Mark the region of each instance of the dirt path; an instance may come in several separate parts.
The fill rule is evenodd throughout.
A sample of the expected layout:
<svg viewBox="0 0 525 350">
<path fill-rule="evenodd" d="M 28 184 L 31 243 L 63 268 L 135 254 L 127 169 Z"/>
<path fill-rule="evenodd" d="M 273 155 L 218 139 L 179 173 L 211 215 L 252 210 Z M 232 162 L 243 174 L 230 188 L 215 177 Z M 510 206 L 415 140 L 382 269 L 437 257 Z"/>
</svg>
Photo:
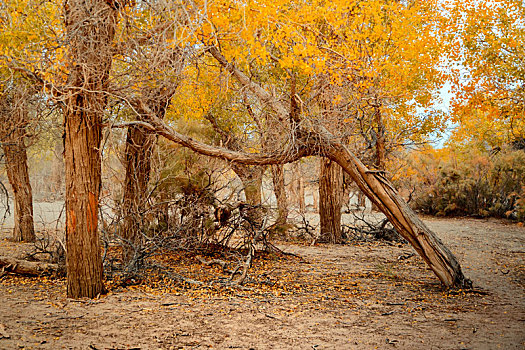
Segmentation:
<svg viewBox="0 0 525 350">
<path fill-rule="evenodd" d="M 525 228 L 500 222 L 463 219 L 425 219 L 459 258 L 467 275 L 483 293 L 448 293 L 442 290 L 436 278 L 416 256 L 410 256 L 411 247 L 380 244 L 365 244 L 357 246 L 315 246 L 283 245 L 284 250 L 300 255 L 305 259 L 257 260 L 247 287 L 254 290 L 178 288 L 167 293 L 153 287 L 138 286 L 120 290 L 94 301 L 77 302 L 65 298 L 64 281 L 46 281 L 8 276 L 0 281 L 0 321 L 11 338 L 0 340 L 0 349 L 32 348 L 37 349 L 71 348 L 76 349 L 317 349 L 525 349 Z M 9 242 L 3 239 L 0 243 L 0 255 L 20 251 Z M 216 270 L 201 266 L 197 262 L 186 271 L 197 275 Z"/>
</svg>

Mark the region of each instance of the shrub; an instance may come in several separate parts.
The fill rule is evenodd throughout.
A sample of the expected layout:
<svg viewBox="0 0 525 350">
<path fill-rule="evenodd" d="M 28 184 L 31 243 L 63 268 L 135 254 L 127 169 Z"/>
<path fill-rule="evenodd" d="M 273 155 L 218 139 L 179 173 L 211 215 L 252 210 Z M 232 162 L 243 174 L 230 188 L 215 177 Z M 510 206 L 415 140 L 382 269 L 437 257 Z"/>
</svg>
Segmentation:
<svg viewBox="0 0 525 350">
<path fill-rule="evenodd" d="M 525 220 L 525 152 L 521 150 L 503 149 L 494 152 L 482 151 L 475 149 L 468 149 L 460 152 L 449 150 L 426 150 L 422 152 L 409 154 L 408 163 L 403 176 L 396 177 L 401 186 L 410 189 L 412 194 L 411 206 L 422 213 L 441 216 L 452 216 L 465 215 L 479 217 L 504 217 L 521 221 Z"/>
</svg>

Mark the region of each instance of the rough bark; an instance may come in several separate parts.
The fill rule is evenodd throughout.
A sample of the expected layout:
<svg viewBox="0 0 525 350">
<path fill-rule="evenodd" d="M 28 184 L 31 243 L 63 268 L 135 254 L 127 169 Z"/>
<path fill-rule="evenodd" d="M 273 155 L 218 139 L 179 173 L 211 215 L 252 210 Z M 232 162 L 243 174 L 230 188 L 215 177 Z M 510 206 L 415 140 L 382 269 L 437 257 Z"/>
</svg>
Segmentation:
<svg viewBox="0 0 525 350">
<path fill-rule="evenodd" d="M 64 3 L 66 28 L 69 41 L 69 56 L 70 74 L 68 80 L 69 89 L 65 97 L 65 147 L 66 189 L 66 242 L 67 296 L 72 298 L 93 297 L 105 292 L 103 281 L 103 270 L 98 232 L 98 220 L 99 198 L 101 183 L 101 157 L 100 152 L 102 117 L 106 102 L 105 93 L 112 61 L 112 46 L 117 20 L 117 11 L 114 3 L 102 0 L 69 0 Z"/>
<path fill-rule="evenodd" d="M 285 187 L 284 168 L 282 164 L 271 165 L 273 185 L 274 193 L 276 198 L 278 210 L 278 215 L 277 219 L 275 223 L 278 225 L 285 225 L 288 220 L 288 204 Z"/>
<path fill-rule="evenodd" d="M 151 158 L 156 140 L 156 136 L 139 126 L 130 126 L 127 133 L 125 155 L 126 172 L 125 177 L 122 210 L 123 223 L 121 233 L 124 240 L 122 258 L 125 264 L 131 262 L 135 254 L 135 250 L 141 246 L 142 240 L 142 236 L 141 231 L 143 226 L 142 219 L 142 211 L 146 202 L 147 188 L 149 181 L 151 166 Z"/>
<path fill-rule="evenodd" d="M 59 265 L 50 263 L 35 261 L 31 261 L 21 260 L 9 257 L 4 256 L 0 256 L 0 268 L 2 268 L 0 272 L 8 272 L 21 275 L 32 276 L 38 276 L 51 274 L 59 272 Z"/>
<path fill-rule="evenodd" d="M 35 242 L 35 236 L 33 216 L 32 190 L 29 177 L 27 159 L 26 147 L 24 141 L 24 129 L 20 127 L 15 127 L 12 133 L 2 144 L 3 149 L 6 161 L 6 170 L 10 184 L 12 188 L 14 197 L 14 219 L 13 240 L 20 242 Z"/>
<path fill-rule="evenodd" d="M 320 225 L 320 237 L 318 241 L 327 243 L 338 244 L 342 243 L 341 218 L 341 214 L 343 195 L 343 169 L 336 163 L 328 159 L 322 158 L 320 166 L 319 187 L 319 203 Z"/>
</svg>

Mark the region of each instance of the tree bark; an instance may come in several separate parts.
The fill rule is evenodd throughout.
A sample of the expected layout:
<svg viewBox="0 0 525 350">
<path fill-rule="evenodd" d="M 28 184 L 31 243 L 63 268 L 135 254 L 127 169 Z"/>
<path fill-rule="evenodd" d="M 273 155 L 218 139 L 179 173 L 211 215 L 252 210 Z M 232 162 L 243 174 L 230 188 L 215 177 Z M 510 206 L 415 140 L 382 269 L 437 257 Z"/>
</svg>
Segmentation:
<svg viewBox="0 0 525 350">
<path fill-rule="evenodd" d="M 15 80 L 14 86 L 3 93 L 0 99 L 0 141 L 5 157 L 6 171 L 14 196 L 14 219 L 13 240 L 19 242 L 34 242 L 36 238 L 34 228 L 32 193 L 32 188 L 30 183 L 25 140 L 29 121 L 29 106 L 28 102 L 35 92 L 31 87 L 26 85 L 22 81 Z"/>
<path fill-rule="evenodd" d="M 117 11 L 112 2 L 101 0 L 69 0 L 64 3 L 66 28 L 69 41 L 69 60 L 70 74 L 68 80 L 69 89 L 65 99 L 65 147 L 66 189 L 66 242 L 67 296 L 72 298 L 93 297 L 105 292 L 103 281 L 103 269 L 98 231 L 98 220 L 99 198 L 101 183 L 101 128 L 103 112 L 106 105 L 106 92 L 112 60 L 112 44 L 117 23 Z"/>
<path fill-rule="evenodd" d="M 125 153 L 126 161 L 125 159 L 126 169 L 122 209 L 123 223 L 122 227 L 123 249 L 122 257 L 123 263 L 127 264 L 131 262 L 135 254 L 136 249 L 139 249 L 142 243 L 142 234 L 143 224 L 141 219 L 146 200 L 147 188 L 149 181 L 151 166 L 151 158 L 156 140 L 156 136 L 139 126 L 130 126 L 127 133 Z"/>
<path fill-rule="evenodd" d="M 262 166 L 253 166 L 241 164 L 232 164 L 232 168 L 242 182 L 246 200 L 247 203 L 253 206 L 257 206 L 261 205 L 262 191 L 262 178 L 266 167 Z"/>
<path fill-rule="evenodd" d="M 284 171 L 284 166 L 281 164 L 271 165 L 273 185 L 274 193 L 276 198 L 278 210 L 278 215 L 277 219 L 275 223 L 278 225 L 285 225 L 288 220 L 288 202 L 286 196 L 285 184 Z"/>
<path fill-rule="evenodd" d="M 318 241 L 327 243 L 338 244 L 342 243 L 341 218 L 341 214 L 343 195 L 343 169 L 336 163 L 328 159 L 322 158 L 320 166 L 319 187 L 319 203 L 320 225 L 320 237 Z"/>
<path fill-rule="evenodd" d="M 36 238 L 35 236 L 33 216 L 32 190 L 29 177 L 27 159 L 26 147 L 24 141 L 24 130 L 20 125 L 15 127 L 9 138 L 2 143 L 3 149 L 6 159 L 6 170 L 10 184 L 12 188 L 14 197 L 14 219 L 13 240 L 19 242 L 34 242 Z"/>
</svg>

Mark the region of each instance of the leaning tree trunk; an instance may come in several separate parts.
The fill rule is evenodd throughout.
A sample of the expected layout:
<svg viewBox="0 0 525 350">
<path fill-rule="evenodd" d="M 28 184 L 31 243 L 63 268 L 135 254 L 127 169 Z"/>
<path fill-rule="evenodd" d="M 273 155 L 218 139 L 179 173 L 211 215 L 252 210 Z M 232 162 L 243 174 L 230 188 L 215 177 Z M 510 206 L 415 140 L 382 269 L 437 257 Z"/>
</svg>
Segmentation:
<svg viewBox="0 0 525 350">
<path fill-rule="evenodd" d="M 343 169 L 337 163 L 322 157 L 320 166 L 319 187 L 319 203 L 320 225 L 320 237 L 318 241 L 327 243 L 338 244 L 342 243 L 341 218 L 341 212 L 343 201 Z"/>
<path fill-rule="evenodd" d="M 69 60 L 70 74 L 68 79 L 69 89 L 65 101 L 65 149 L 66 187 L 66 243 L 67 295 L 72 298 L 95 297 L 105 291 L 103 280 L 103 269 L 98 231 L 98 213 L 101 182 L 101 157 L 100 153 L 102 118 L 106 102 L 105 91 L 107 87 L 112 60 L 112 46 L 117 20 L 117 11 L 112 2 L 101 0 L 70 0 L 65 2 L 65 20 L 69 43 Z"/>
<path fill-rule="evenodd" d="M 32 191 L 29 177 L 27 159 L 26 147 L 23 139 L 24 130 L 17 126 L 13 131 L 9 138 L 2 144 L 4 153 L 6 158 L 6 170 L 10 184 L 11 184 L 14 196 L 14 219 L 13 240 L 20 242 L 35 242 L 35 236 L 33 214 Z"/>
<path fill-rule="evenodd" d="M 140 249 L 142 242 L 142 227 L 143 229 L 142 211 L 146 200 L 147 188 L 149 180 L 151 167 L 151 158 L 156 139 L 156 136 L 139 126 L 130 126 L 127 133 L 125 153 L 125 159 L 126 169 L 122 210 L 123 222 L 121 233 L 124 242 L 123 247 L 122 259 L 125 264 L 130 263 L 133 259 L 137 250 Z"/>
<path fill-rule="evenodd" d="M 368 170 L 362 162 L 343 145 L 331 143 L 331 147 L 327 147 L 323 153 L 333 161 L 338 163 L 350 176 L 355 182 L 363 193 L 384 213 L 398 232 L 402 236 L 410 243 L 443 283 L 449 287 L 459 287 L 470 286 L 471 282 L 464 277 L 460 266 L 456 258 L 431 230 L 424 224 L 397 193 L 388 180 L 383 177 L 382 172 Z"/>
<path fill-rule="evenodd" d="M 276 198 L 278 210 L 278 217 L 276 221 L 276 225 L 286 225 L 288 218 L 288 204 L 286 196 L 285 184 L 284 171 L 284 166 L 281 164 L 276 164 L 271 166 L 273 185 L 274 193 Z"/>
</svg>

